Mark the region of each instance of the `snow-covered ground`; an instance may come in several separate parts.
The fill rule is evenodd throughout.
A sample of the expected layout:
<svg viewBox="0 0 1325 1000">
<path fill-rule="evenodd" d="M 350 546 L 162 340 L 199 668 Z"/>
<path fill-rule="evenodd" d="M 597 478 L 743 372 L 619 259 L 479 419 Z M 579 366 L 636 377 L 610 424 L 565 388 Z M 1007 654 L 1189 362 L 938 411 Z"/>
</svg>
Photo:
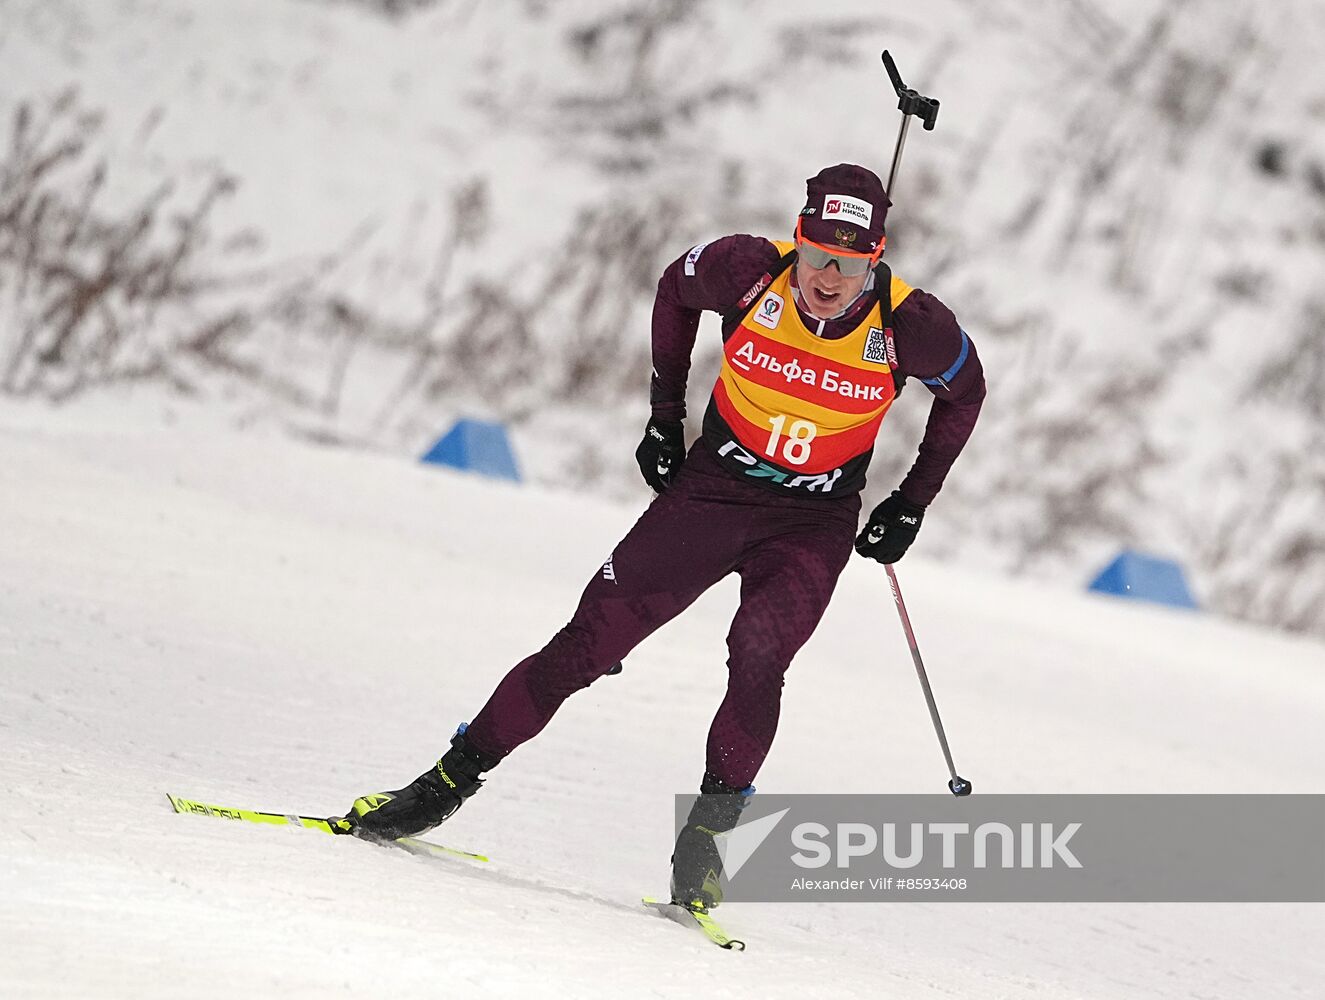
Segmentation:
<svg viewBox="0 0 1325 1000">
<path fill-rule="evenodd" d="M 542 736 L 513 755 L 444 830 L 446 842 L 491 854 L 486 868 L 418 859 L 315 833 L 173 815 L 166 791 L 226 804 L 323 814 L 344 809 L 356 794 L 405 782 L 426 767 L 507 667 L 555 630 L 638 507 L 491 483 L 406 462 L 212 427 L 195 416 L 170 429 L 109 413 L 7 406 L 0 413 L 0 870 L 0 995 L 7 998 L 257 996 L 1318 998 L 1325 975 L 1322 905 L 726 905 L 721 914 L 751 950 L 729 954 L 637 907 L 638 897 L 665 888 L 673 793 L 692 790 L 702 769 L 703 736 L 724 684 L 722 640 L 736 593 L 723 585 L 628 657 L 626 671 L 575 696 Z M 1177 613 L 957 571 L 926 561 L 925 535 L 899 570 L 959 765 L 980 791 L 1325 792 L 1325 646 Z M 763 791 L 941 791 L 945 773 L 879 567 L 854 560 L 820 631 L 791 669 L 780 737 L 758 782 Z"/>
</svg>

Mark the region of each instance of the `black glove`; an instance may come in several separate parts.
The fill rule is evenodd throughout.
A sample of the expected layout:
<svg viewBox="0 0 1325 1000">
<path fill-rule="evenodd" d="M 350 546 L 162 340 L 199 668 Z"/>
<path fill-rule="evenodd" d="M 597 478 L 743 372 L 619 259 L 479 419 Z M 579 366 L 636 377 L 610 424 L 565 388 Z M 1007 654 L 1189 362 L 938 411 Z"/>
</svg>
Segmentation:
<svg viewBox="0 0 1325 1000">
<path fill-rule="evenodd" d="M 885 564 L 890 564 L 900 560 L 917 536 L 924 513 L 924 507 L 906 501 L 897 490 L 875 507 L 855 542 L 855 549 L 861 555 Z"/>
<path fill-rule="evenodd" d="M 662 493 L 670 486 L 685 457 L 685 446 L 683 424 L 679 421 L 662 421 L 650 418 L 643 438 L 635 453 L 643 478 L 655 492 Z"/>
</svg>

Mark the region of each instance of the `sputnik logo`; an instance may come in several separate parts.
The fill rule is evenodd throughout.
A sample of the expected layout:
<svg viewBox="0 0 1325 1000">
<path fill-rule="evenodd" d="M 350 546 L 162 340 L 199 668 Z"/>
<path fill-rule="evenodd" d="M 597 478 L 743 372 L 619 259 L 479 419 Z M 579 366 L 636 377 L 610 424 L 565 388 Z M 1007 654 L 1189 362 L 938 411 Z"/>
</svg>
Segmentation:
<svg viewBox="0 0 1325 1000">
<path fill-rule="evenodd" d="M 724 873 L 729 880 L 734 877 L 758 848 L 767 838 L 790 809 L 786 808 L 778 812 L 739 825 L 725 835 L 715 838 L 715 844 L 723 863 Z"/>
</svg>

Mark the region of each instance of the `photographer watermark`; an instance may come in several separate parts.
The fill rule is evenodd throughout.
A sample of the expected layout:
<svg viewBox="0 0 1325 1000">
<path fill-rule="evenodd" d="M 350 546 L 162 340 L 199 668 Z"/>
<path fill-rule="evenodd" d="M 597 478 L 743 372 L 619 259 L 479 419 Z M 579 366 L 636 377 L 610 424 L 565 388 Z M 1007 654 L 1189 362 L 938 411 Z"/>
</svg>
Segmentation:
<svg viewBox="0 0 1325 1000">
<path fill-rule="evenodd" d="M 715 837 L 726 901 L 1166 901 L 1170 902 L 1325 901 L 1325 795 L 992 795 L 958 799 L 942 796 L 757 795 L 752 798 L 734 829 Z M 686 822 L 695 796 L 677 796 L 677 829 Z"/>
</svg>

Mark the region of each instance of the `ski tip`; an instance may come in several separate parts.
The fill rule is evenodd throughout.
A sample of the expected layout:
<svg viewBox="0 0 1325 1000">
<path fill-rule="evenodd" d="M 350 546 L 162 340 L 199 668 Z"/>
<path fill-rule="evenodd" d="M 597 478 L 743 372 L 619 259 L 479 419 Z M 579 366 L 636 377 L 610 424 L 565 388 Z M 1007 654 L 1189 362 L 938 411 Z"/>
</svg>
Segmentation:
<svg viewBox="0 0 1325 1000">
<path fill-rule="evenodd" d="M 490 863 L 490 858 L 484 855 L 426 841 L 413 837 L 401 837 L 394 840 L 376 841 L 382 846 L 395 846 L 413 854 L 457 857 L 472 861 Z M 372 840 L 361 836 L 361 839 Z"/>
</svg>

